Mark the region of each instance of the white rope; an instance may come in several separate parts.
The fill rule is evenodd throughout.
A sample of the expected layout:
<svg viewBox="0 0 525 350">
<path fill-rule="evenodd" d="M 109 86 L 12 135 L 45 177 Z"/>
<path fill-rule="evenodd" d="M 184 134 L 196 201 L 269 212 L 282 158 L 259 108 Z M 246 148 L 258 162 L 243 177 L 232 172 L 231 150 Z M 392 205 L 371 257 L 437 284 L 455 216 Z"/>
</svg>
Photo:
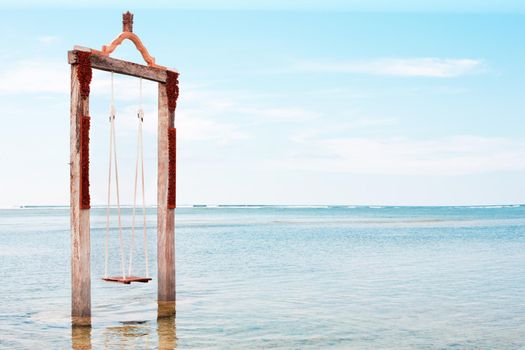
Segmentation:
<svg viewBox="0 0 525 350">
<path fill-rule="evenodd" d="M 143 105 L 143 99 L 142 78 L 140 78 L 140 117 L 139 115 L 141 121 L 140 126 L 140 141 L 141 149 L 140 147 L 141 155 L 141 172 L 142 194 L 142 199 L 143 221 L 143 245 L 145 260 L 146 274 L 146 278 L 149 278 L 149 266 L 148 247 L 147 226 L 145 193 L 145 187 L 144 164 L 144 158 L 143 135 L 143 131 L 142 133 L 143 125 L 144 114 Z"/>
<path fill-rule="evenodd" d="M 109 166 L 108 181 L 107 198 L 106 221 L 105 247 L 105 256 L 104 277 L 107 278 L 108 276 L 108 270 L 109 248 L 109 232 L 110 216 L 111 194 L 111 184 L 112 162 L 113 132 L 113 125 L 112 120 L 114 116 L 113 112 L 114 108 L 112 103 L 110 113 L 110 131 L 109 154 Z"/>
<path fill-rule="evenodd" d="M 105 249 L 105 256 L 104 277 L 107 278 L 108 276 L 109 254 L 109 234 L 110 218 L 111 196 L 111 178 L 112 170 L 113 142 L 113 120 L 115 116 L 114 97 L 114 79 L 113 72 L 111 72 L 111 101 L 109 115 L 110 126 L 109 153 L 109 163 L 108 182 L 107 197 L 106 220 Z"/>
<path fill-rule="evenodd" d="M 137 152 L 135 173 L 134 186 L 134 195 L 132 217 L 132 232 L 128 273 L 131 277 L 133 258 L 133 252 L 135 248 L 135 235 L 136 213 L 136 208 L 137 186 L 139 171 L 139 160 L 140 158 L 141 178 L 142 201 L 143 223 L 143 240 L 146 269 L 146 277 L 149 277 L 149 262 L 147 244 L 147 231 L 146 218 L 145 195 L 144 165 L 143 138 L 143 126 L 144 112 L 142 106 L 142 79 L 141 77 L 139 86 L 140 96 L 140 107 L 137 114 L 139 125 L 138 123 L 137 140 Z"/>
<path fill-rule="evenodd" d="M 144 164 L 143 139 L 142 128 L 142 122 L 140 128 L 141 157 L 142 187 L 142 198 L 143 220 L 143 241 L 144 251 L 146 270 L 146 277 L 149 278 L 149 268 L 148 247 L 147 243 L 148 241 L 147 236 L 146 213 L 145 195 Z"/>
<path fill-rule="evenodd" d="M 108 277 L 109 244 L 109 225 L 110 217 L 111 195 L 111 180 L 113 157 L 115 164 L 115 177 L 116 193 L 118 217 L 118 225 L 121 256 L 121 263 L 122 277 L 126 278 L 124 266 L 124 250 L 122 234 L 121 212 L 120 207 L 119 185 L 118 178 L 118 169 L 116 145 L 115 126 L 115 117 L 116 113 L 114 103 L 114 82 L 113 71 L 111 74 L 111 92 L 110 123 L 110 136 L 109 159 L 108 191 L 108 199 L 106 213 L 106 229 L 105 252 L 105 277 Z"/>
<path fill-rule="evenodd" d="M 132 265 L 133 253 L 135 246 L 135 230 L 136 208 L 137 186 L 138 173 L 139 161 L 140 139 L 140 133 L 141 125 L 139 119 L 139 127 L 137 133 L 136 165 L 135 169 L 134 188 L 133 204 L 132 215 L 132 230 L 130 250 L 129 256 L 129 260 L 128 275 L 132 276 L 131 275 Z"/>
<path fill-rule="evenodd" d="M 121 212 L 120 204 L 119 189 L 118 163 L 117 160 L 115 128 L 115 118 L 112 118 L 113 145 L 113 154 L 115 162 L 115 177 L 116 191 L 118 219 L 118 226 L 119 236 L 121 255 L 121 266 L 122 274 L 123 278 L 127 278 L 126 277 L 124 266 L 124 246 L 122 233 Z"/>
<path fill-rule="evenodd" d="M 142 198 L 143 224 L 143 245 L 145 260 L 146 274 L 146 278 L 149 278 L 149 260 L 148 253 L 147 222 L 146 214 L 145 193 L 145 187 L 144 164 L 144 158 L 143 135 L 143 122 L 144 116 L 143 103 L 143 99 L 142 78 L 140 78 L 140 109 L 139 113 L 140 123 L 139 127 L 140 129 L 140 147 L 141 169 Z"/>
</svg>

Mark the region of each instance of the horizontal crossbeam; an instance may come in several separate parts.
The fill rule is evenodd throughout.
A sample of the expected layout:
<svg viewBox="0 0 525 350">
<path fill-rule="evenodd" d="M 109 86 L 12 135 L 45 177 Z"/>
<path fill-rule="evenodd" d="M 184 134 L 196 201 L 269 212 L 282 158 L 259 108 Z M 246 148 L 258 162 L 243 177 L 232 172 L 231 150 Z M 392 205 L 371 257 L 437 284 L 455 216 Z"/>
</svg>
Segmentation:
<svg viewBox="0 0 525 350">
<path fill-rule="evenodd" d="M 158 68 L 135 63 L 113 58 L 95 53 L 91 53 L 91 64 L 92 68 L 100 70 L 112 72 L 145 79 L 161 83 L 166 83 L 167 77 L 166 69 Z M 82 50 L 72 50 L 68 52 L 68 64 L 74 64 L 78 63 L 77 52 Z"/>
</svg>

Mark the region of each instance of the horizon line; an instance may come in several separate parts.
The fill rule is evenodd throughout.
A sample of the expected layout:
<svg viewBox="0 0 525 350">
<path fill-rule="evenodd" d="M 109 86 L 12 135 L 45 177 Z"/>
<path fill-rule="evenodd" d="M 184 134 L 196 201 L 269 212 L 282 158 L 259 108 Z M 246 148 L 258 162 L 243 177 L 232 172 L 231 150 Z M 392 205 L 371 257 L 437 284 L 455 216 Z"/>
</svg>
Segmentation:
<svg viewBox="0 0 525 350">
<path fill-rule="evenodd" d="M 525 206 L 525 203 L 471 204 L 464 204 L 434 205 L 430 204 L 410 205 L 402 204 L 398 205 L 392 204 L 205 204 L 200 203 L 196 204 L 185 204 L 177 206 L 177 208 L 191 209 L 214 208 L 261 208 L 265 207 L 300 208 L 404 208 L 427 207 L 455 207 L 474 208 L 495 207 L 508 208 Z M 51 208 L 63 209 L 70 208 L 70 205 L 37 205 L 27 204 L 25 205 L 15 205 L 4 207 L 0 207 L 0 209 L 28 209 Z M 94 205 L 89 209 L 103 209 L 107 208 L 107 205 Z M 120 205 L 121 208 L 133 208 L 133 205 L 129 205 Z M 146 205 L 147 209 L 157 208 L 157 205 Z M 111 208 L 118 208 L 114 204 Z"/>
</svg>

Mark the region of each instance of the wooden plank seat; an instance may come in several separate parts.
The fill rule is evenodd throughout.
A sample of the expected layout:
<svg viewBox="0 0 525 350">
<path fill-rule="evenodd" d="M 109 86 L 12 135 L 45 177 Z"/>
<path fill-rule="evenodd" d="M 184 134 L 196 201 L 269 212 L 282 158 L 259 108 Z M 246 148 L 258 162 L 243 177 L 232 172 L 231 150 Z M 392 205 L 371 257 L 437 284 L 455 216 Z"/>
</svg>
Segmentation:
<svg viewBox="0 0 525 350">
<path fill-rule="evenodd" d="M 105 281 L 125 284 L 129 284 L 133 282 L 147 283 L 153 279 L 147 277 L 127 276 L 125 278 L 121 276 L 113 276 L 109 277 L 101 278 Z"/>
</svg>

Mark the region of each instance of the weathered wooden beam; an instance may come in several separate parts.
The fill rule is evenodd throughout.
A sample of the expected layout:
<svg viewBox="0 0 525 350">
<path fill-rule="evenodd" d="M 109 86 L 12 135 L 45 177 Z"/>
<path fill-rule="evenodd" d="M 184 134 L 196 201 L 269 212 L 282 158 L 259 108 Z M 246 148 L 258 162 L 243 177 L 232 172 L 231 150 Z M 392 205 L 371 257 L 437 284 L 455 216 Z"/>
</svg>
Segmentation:
<svg viewBox="0 0 525 350">
<path fill-rule="evenodd" d="M 176 300 L 175 283 L 175 237 L 174 226 L 175 222 L 174 213 L 174 209 L 168 209 L 169 154 L 168 149 L 169 144 L 168 129 L 174 126 L 174 112 L 170 112 L 168 108 L 168 100 L 166 84 L 159 84 L 158 103 L 158 180 L 157 189 L 158 193 L 157 202 L 157 224 L 158 226 L 157 237 L 158 281 L 158 317 L 167 317 L 175 315 Z"/>
<path fill-rule="evenodd" d="M 141 78 L 161 83 L 165 83 L 167 79 L 167 74 L 165 69 L 157 68 L 113 58 L 95 53 L 91 53 L 91 62 L 92 68 L 112 72 Z M 68 52 L 68 63 L 73 65 L 78 63 L 77 52 L 81 50 L 72 50 Z"/>
<path fill-rule="evenodd" d="M 90 209 L 80 209 L 80 189 L 81 169 L 80 152 L 81 146 L 80 139 L 81 135 L 82 117 L 89 115 L 89 97 L 82 99 L 80 85 L 77 73 L 78 65 L 71 65 L 71 98 L 70 121 L 70 201 L 71 247 L 71 282 L 72 302 L 71 307 L 72 321 L 73 325 L 91 325 L 91 295 L 90 272 Z"/>
</svg>

